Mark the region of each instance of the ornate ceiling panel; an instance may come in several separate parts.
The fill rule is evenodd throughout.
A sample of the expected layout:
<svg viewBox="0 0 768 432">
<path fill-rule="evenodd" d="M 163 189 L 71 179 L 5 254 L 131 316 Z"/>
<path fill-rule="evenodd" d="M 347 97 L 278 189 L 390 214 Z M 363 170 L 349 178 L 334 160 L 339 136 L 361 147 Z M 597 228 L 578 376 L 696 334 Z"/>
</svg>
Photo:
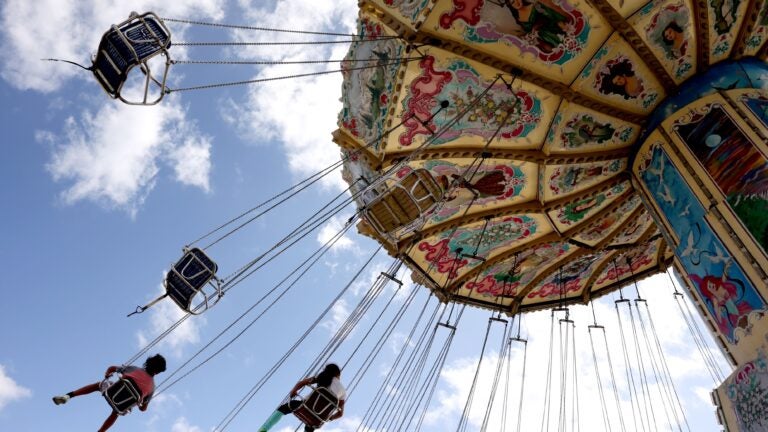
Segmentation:
<svg viewBox="0 0 768 432">
<path fill-rule="evenodd" d="M 755 90 L 738 90 L 754 78 L 747 62 L 764 61 L 768 54 L 768 0 L 410 0 L 362 0 L 357 42 L 353 43 L 343 65 L 342 110 L 334 137 L 345 157 L 343 174 L 364 216 L 357 229 L 382 243 L 392 255 L 400 256 L 413 271 L 414 278 L 443 298 L 513 313 L 571 302 L 585 302 L 627 283 L 633 275 L 640 277 L 663 270 L 673 256 L 630 180 L 629 167 L 639 139 L 688 102 L 719 89 L 750 118 L 761 119 L 768 95 Z M 375 208 L 385 203 L 398 226 L 387 228 L 371 223 Z M 722 65 L 720 76 L 743 75 L 735 84 L 721 80 L 714 84 L 708 74 Z M 400 203 L 405 190 L 410 190 L 430 205 Z M 420 173 L 423 184 L 408 183 L 415 173 Z M 732 62 L 751 55 L 760 59 Z"/>
</svg>

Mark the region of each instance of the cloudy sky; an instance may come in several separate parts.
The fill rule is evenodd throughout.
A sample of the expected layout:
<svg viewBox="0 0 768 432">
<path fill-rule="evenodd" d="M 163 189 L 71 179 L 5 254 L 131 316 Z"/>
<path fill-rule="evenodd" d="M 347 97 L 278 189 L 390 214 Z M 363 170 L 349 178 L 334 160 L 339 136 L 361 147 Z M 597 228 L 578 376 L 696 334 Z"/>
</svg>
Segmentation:
<svg viewBox="0 0 768 432">
<path fill-rule="evenodd" d="M 6 311 L 0 318 L 0 431 L 95 430 L 109 412 L 99 396 L 84 397 L 57 408 L 49 398 L 99 379 L 108 365 L 124 363 L 182 316 L 168 300 L 141 315 L 126 318 L 126 314 L 160 293 L 162 276 L 186 244 L 338 159 L 338 151 L 330 138 L 340 106 L 341 75 L 336 74 L 250 86 L 174 93 L 154 107 L 133 107 L 109 99 L 88 73 L 70 64 L 41 61 L 53 57 L 88 64 L 105 29 L 136 11 L 152 10 L 164 17 L 297 30 L 353 32 L 358 2 L 350 0 L 323 1 L 189 0 L 161 3 L 137 0 L 128 8 L 109 0 L 5 0 L 1 6 L 0 123 L 5 134 L 1 161 L 3 216 L 0 267 L 6 275 L 3 291 Z M 320 324 L 229 424 L 227 430 L 252 432 L 284 397 L 390 264 L 387 258 L 378 254 L 337 301 L 336 297 L 375 251 L 376 245 L 350 230 L 307 272 L 297 266 L 342 229 L 353 209 L 346 208 L 268 265 L 234 287 L 215 308 L 184 323 L 152 349 L 169 358 L 168 376 L 189 362 L 174 378 L 183 377 L 157 396 L 148 412 L 121 417 L 113 430 L 196 432 L 213 430 L 319 316 Z M 660 386 L 649 371 L 644 389 L 658 401 L 639 407 L 626 372 L 613 295 L 598 302 L 594 313 L 606 329 L 622 411 L 612 395 L 605 345 L 594 344 L 609 414 L 604 422 L 587 325 L 593 321 L 591 308 L 573 308 L 574 333 L 561 333 L 547 312 L 525 316 L 520 335 L 529 338 L 521 430 L 540 430 L 550 405 L 550 426 L 557 429 L 562 405 L 565 431 L 575 429 L 572 355 L 567 356 L 565 403 L 561 403 L 561 341 L 566 336 L 578 371 L 578 425 L 585 430 L 604 430 L 606 420 L 616 431 L 623 420 L 627 431 L 638 430 L 653 417 L 663 431 L 671 409 L 658 402 L 670 387 Z M 330 431 L 356 430 L 425 304 L 434 307 L 423 288 L 407 303 L 413 286 L 407 283 L 397 291 L 389 284 L 332 358 L 348 365 L 342 378 L 350 381 L 402 306 L 404 315 L 355 389 L 344 418 L 322 429 Z M 681 430 L 719 431 L 708 394 L 715 385 L 679 311 L 666 276 L 645 281 L 640 288 L 648 302 L 688 425 Z M 314 213 L 343 189 L 337 173 L 208 249 L 224 275 L 232 274 Z M 467 310 L 462 319 L 424 419 L 423 431 L 456 430 L 476 372 L 489 315 L 487 311 Z M 204 60 L 318 60 L 343 58 L 347 46 L 339 45 L 236 49 L 172 47 L 173 58 Z M 169 77 L 174 88 L 335 69 L 329 66 L 173 66 Z M 503 338 L 501 325 L 493 322 L 465 430 L 479 430 L 484 421 Z M 170 24 L 174 41 L 301 41 L 319 37 Z M 506 430 L 514 430 L 517 422 L 524 350 L 518 343 L 512 345 L 509 382 L 502 380 L 488 422 L 488 430 L 501 430 L 504 388 L 508 391 Z M 432 362 L 445 335 L 440 329 L 427 361 Z M 276 431 L 295 430 L 297 421 L 286 418 Z M 290 274 L 304 277 L 297 283 L 277 284 Z M 398 400 L 399 390 L 387 387 L 387 396 Z M 185 371 L 207 359 L 201 366 L 185 376 Z"/>
</svg>

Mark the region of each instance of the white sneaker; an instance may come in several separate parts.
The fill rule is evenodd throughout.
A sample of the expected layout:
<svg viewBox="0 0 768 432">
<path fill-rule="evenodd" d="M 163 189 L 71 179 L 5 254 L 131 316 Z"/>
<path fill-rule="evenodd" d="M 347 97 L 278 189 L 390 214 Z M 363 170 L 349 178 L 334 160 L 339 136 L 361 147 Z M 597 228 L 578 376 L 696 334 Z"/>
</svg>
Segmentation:
<svg viewBox="0 0 768 432">
<path fill-rule="evenodd" d="M 61 396 L 55 396 L 52 398 L 53 402 L 57 405 L 65 404 L 70 398 L 70 396 L 68 395 L 63 395 Z"/>
</svg>

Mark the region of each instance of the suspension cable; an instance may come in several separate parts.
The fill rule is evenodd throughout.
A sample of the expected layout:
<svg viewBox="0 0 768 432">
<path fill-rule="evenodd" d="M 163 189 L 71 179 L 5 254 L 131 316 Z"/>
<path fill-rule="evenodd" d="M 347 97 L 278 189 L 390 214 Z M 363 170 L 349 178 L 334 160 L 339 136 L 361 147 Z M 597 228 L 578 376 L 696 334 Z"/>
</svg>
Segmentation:
<svg viewBox="0 0 768 432">
<path fill-rule="evenodd" d="M 418 390 L 415 394 L 419 395 L 418 399 L 413 401 L 413 408 L 408 415 L 404 416 L 396 430 L 410 430 L 414 419 L 418 417 L 415 429 L 420 430 L 422 424 L 432 400 L 438 382 L 443 369 L 453 341 L 460 318 L 463 313 L 463 308 L 454 326 L 447 326 L 449 332 L 445 339 L 442 347 L 435 359 L 429 373 L 427 374 Z"/>
<path fill-rule="evenodd" d="M 471 408 L 473 403 L 477 383 L 484 358 L 486 348 L 492 324 L 495 318 L 491 317 L 488 321 L 486 332 L 482 346 L 480 355 L 473 379 L 467 399 L 457 428 L 457 432 L 463 432 L 467 430 Z M 506 321 L 504 319 L 505 326 L 506 331 Z"/>
<path fill-rule="evenodd" d="M 173 65 L 297 65 L 320 64 L 368 62 L 380 62 L 380 59 L 374 58 L 366 59 L 338 59 L 316 60 L 275 61 L 265 60 L 170 60 Z M 406 57 L 394 59 L 400 61 L 407 62 L 415 60 L 421 60 L 421 57 Z"/>
<path fill-rule="evenodd" d="M 345 44 L 356 43 L 354 44 L 370 43 L 385 40 L 389 40 L 402 39 L 398 36 L 382 36 L 377 38 L 363 39 L 339 40 L 313 41 L 261 41 L 257 42 L 253 41 L 245 41 L 241 42 L 229 41 L 224 42 L 220 41 L 198 42 L 174 42 L 173 46 L 195 46 L 208 47 L 231 46 L 279 46 L 302 45 L 324 45 Z"/>
<path fill-rule="evenodd" d="M 674 296 L 679 310 L 684 319 L 699 352 L 703 359 L 709 373 L 712 378 L 713 382 L 717 385 L 724 381 L 725 375 L 719 365 L 710 349 L 710 345 L 706 343 L 706 339 L 697 322 L 694 317 L 689 305 L 684 296 L 678 289 L 669 271 L 665 272 L 674 290 Z"/>
<path fill-rule="evenodd" d="M 261 318 L 299 282 L 313 267 L 343 236 L 352 225 L 346 225 L 320 248 L 313 253 L 257 301 L 246 310 L 185 362 L 159 384 L 156 394 L 160 394 L 180 381 L 185 378 L 211 360 L 237 340 Z M 289 279 L 295 276 L 294 280 L 262 311 L 247 324 L 244 328 L 217 350 L 190 370 L 183 374 L 174 381 L 170 381 L 173 377 L 202 353 L 271 295 Z M 356 274 L 355 279 L 366 268 L 381 248 L 379 246 Z M 341 292 L 346 292 L 351 283 Z"/>
<path fill-rule="evenodd" d="M 547 367 L 544 401 L 544 407 L 541 426 L 541 432 L 547 431 L 549 430 L 550 416 L 550 408 L 551 404 L 550 400 L 551 396 L 552 367 L 554 352 L 554 329 L 555 311 L 552 309 L 550 316 L 550 328 L 549 349 L 549 353 Z"/>
<path fill-rule="evenodd" d="M 408 409 L 413 406 L 413 400 L 417 394 L 416 390 L 421 377 L 422 372 L 426 370 L 425 365 L 437 334 L 437 331 L 440 326 L 440 320 L 433 328 L 428 337 L 422 340 L 420 344 L 415 347 L 405 364 L 397 381 L 396 388 L 400 389 L 399 398 L 390 398 L 387 405 L 384 409 L 375 429 L 378 430 L 380 425 L 384 425 L 383 430 L 398 430 L 396 424 L 404 421 Z"/>
<path fill-rule="evenodd" d="M 621 299 L 614 302 L 617 315 L 620 336 L 623 356 L 624 358 L 626 375 L 629 383 L 629 392 L 632 409 L 633 419 L 635 427 L 635 430 L 639 430 L 637 422 L 639 416 L 640 422 L 640 428 L 644 431 L 646 430 L 639 402 L 636 397 L 637 393 L 632 366 L 627 348 L 627 344 L 620 311 L 619 306 L 620 303 L 626 303 L 631 306 L 628 299 L 621 298 Z M 638 412 L 635 411 L 636 405 Z"/>
<path fill-rule="evenodd" d="M 327 32 L 311 31 L 287 29 L 262 27 L 256 26 L 235 25 L 229 24 L 199 21 L 195 20 L 177 19 L 166 17 L 162 17 L 161 20 L 164 21 L 190 25 L 207 26 L 219 28 L 235 29 L 268 32 L 299 34 L 312 35 L 335 36 L 357 38 L 358 34 L 353 34 L 333 32 Z"/>
<path fill-rule="evenodd" d="M 634 303 L 637 310 L 638 320 L 641 331 L 642 338 L 645 344 L 645 348 L 655 380 L 657 390 L 661 399 L 662 405 L 668 426 L 672 428 L 673 422 L 672 417 L 675 417 L 675 423 L 680 431 L 682 432 L 677 411 L 674 407 L 667 379 L 660 365 L 661 360 L 657 361 L 657 357 L 663 358 L 664 355 L 660 345 L 655 345 L 651 344 L 642 311 L 639 305 L 644 303 L 647 314 L 646 318 L 650 319 L 650 310 L 646 299 L 642 298 L 636 278 L 632 269 L 631 259 L 627 258 L 627 264 L 637 295 Z M 649 399 L 653 402 L 649 386 L 648 391 Z M 672 412 L 670 417 L 670 408 Z"/>
<path fill-rule="evenodd" d="M 494 374 L 491 389 L 482 424 L 480 430 L 482 432 L 486 431 L 495 400 L 503 369 L 504 362 L 503 360 L 506 356 L 506 350 L 509 345 L 508 340 L 513 326 L 508 326 L 507 320 L 503 320 L 504 324 L 504 329 L 501 340 L 501 345 L 500 347 L 496 370 Z"/>
<path fill-rule="evenodd" d="M 643 352 L 640 345 L 636 322 L 634 315 L 632 302 L 627 302 L 628 307 L 635 351 L 637 362 L 639 366 L 640 384 L 641 393 L 645 407 L 645 412 L 648 428 L 650 430 L 657 429 L 657 422 L 655 412 L 651 398 Z"/>
<path fill-rule="evenodd" d="M 345 293 L 341 293 L 330 303 L 323 312 L 307 329 L 304 333 L 293 345 L 256 383 L 225 417 L 221 421 L 214 430 L 217 431 L 223 431 L 234 419 L 266 383 L 276 372 L 288 358 L 317 326 L 341 297 Z M 379 277 L 374 283 L 372 288 L 360 302 L 355 309 L 370 307 L 370 297 L 378 295 L 383 285 Z M 351 281 L 345 287 L 344 292 L 349 289 L 357 278 L 362 273 L 363 269 L 362 267 Z M 343 331 L 341 327 L 338 331 Z M 348 321 L 352 316 L 349 316 Z"/>
<path fill-rule="evenodd" d="M 389 62 L 381 62 L 377 64 L 369 66 L 363 66 L 343 68 L 331 70 L 311 72 L 299 74 L 295 74 L 246 80 L 201 85 L 186 87 L 175 88 L 166 87 L 164 91 L 167 94 L 190 91 L 218 88 L 253 84 L 298 78 L 302 78 L 325 75 L 344 72 L 364 70 L 401 64 L 400 60 Z M 420 58 L 412 58 L 414 59 L 402 61 L 404 64 Z"/>
<path fill-rule="evenodd" d="M 421 310 L 410 332 L 406 338 L 393 363 L 381 384 L 375 394 L 374 400 L 370 403 L 359 424 L 356 431 L 360 431 L 363 426 L 369 421 L 369 415 L 372 414 L 374 407 L 378 405 L 381 398 L 384 397 L 387 390 L 389 388 L 390 382 L 396 374 L 394 373 L 398 368 L 406 353 L 420 325 L 428 305 L 435 295 L 431 293 Z M 431 326 L 443 304 L 437 301 L 431 315 L 424 323 L 424 328 L 423 333 L 426 334 Z"/>
<path fill-rule="evenodd" d="M 524 344 L 523 345 L 523 364 L 521 376 L 521 381 L 519 398 L 518 413 L 516 432 L 521 432 L 522 417 L 523 409 L 524 396 L 525 386 L 526 368 L 527 364 L 527 339 L 523 339 L 520 334 L 521 330 L 522 322 L 522 316 L 518 321 L 518 331 L 516 337 L 511 340 Z"/>
</svg>

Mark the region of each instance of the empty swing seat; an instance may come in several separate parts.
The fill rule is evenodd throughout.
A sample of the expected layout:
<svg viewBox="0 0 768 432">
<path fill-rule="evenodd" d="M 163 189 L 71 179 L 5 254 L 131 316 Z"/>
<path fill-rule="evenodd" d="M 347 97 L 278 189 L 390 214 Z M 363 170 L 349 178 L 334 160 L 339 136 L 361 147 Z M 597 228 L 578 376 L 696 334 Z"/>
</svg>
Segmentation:
<svg viewBox="0 0 768 432">
<path fill-rule="evenodd" d="M 135 383 L 129 377 L 121 377 L 119 380 L 111 384 L 102 394 L 112 408 L 116 412 L 120 415 L 124 415 L 140 402 L 141 398 L 141 393 Z"/>
<path fill-rule="evenodd" d="M 171 268 L 167 274 L 164 282 L 167 295 L 180 307 L 189 313 L 200 313 L 215 303 L 222 294 L 215 275 L 218 269 L 217 264 L 206 255 L 204 251 L 198 248 L 186 249 L 184 254 Z M 212 290 L 204 290 L 205 286 L 210 283 L 213 278 L 216 284 L 211 283 Z M 199 293 L 200 297 L 193 304 L 193 300 Z"/>
<path fill-rule="evenodd" d="M 324 425 L 338 408 L 338 400 L 332 392 L 324 387 L 313 388 L 311 393 L 293 413 L 300 421 L 306 425 L 316 429 Z"/>
<path fill-rule="evenodd" d="M 396 183 L 391 185 L 388 190 L 375 198 L 366 207 L 365 214 L 367 219 L 380 235 L 385 235 L 403 226 L 411 223 L 423 217 L 442 197 L 442 190 L 428 170 L 421 168 L 410 172 Z"/>
<path fill-rule="evenodd" d="M 143 104 L 154 104 L 162 98 L 165 88 L 165 80 L 170 59 L 166 60 L 166 69 L 161 81 L 154 79 L 151 75 L 147 61 L 159 54 L 164 54 L 168 57 L 167 51 L 171 43 L 169 30 L 154 13 L 149 12 L 142 15 L 132 13 L 129 19 L 119 24 L 115 25 L 103 35 L 96 55 L 93 61 L 92 70 L 97 80 L 107 93 L 113 98 L 118 98 L 128 103 Z M 129 75 L 130 70 L 139 65 L 146 76 L 146 87 L 151 80 L 161 87 L 159 98 L 151 103 L 147 103 L 147 88 L 143 102 L 135 102 L 127 101 L 121 97 L 120 92 Z"/>
</svg>

